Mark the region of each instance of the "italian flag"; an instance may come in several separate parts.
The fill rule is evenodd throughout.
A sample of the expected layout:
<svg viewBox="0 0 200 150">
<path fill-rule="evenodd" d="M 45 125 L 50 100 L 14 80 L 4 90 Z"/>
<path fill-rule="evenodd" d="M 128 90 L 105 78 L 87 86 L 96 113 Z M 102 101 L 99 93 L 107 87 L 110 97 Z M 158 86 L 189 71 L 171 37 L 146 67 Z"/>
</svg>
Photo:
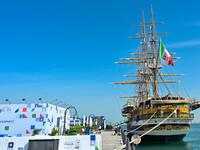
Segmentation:
<svg viewBox="0 0 200 150">
<path fill-rule="evenodd" d="M 170 65 L 174 66 L 174 64 L 172 58 L 166 49 L 164 45 L 160 39 L 160 55 L 161 63 L 165 64 L 166 65 Z"/>
</svg>

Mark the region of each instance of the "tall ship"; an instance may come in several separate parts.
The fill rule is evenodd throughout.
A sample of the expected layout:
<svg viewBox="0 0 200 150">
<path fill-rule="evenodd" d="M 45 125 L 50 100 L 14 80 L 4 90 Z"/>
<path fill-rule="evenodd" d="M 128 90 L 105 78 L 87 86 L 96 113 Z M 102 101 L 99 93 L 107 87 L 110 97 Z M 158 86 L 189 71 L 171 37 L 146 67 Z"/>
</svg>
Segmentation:
<svg viewBox="0 0 200 150">
<path fill-rule="evenodd" d="M 161 40 L 161 36 L 168 34 L 166 33 L 159 33 L 155 31 L 157 25 L 164 24 L 161 22 L 154 22 L 153 10 L 151 6 L 151 17 L 149 22 L 145 22 L 144 12 L 143 11 L 142 21 L 139 26 L 132 26 L 141 29 L 141 33 L 137 33 L 135 37 L 129 37 L 129 39 L 138 39 L 140 44 L 140 45 L 136 53 L 132 53 L 130 58 L 122 58 L 115 64 L 129 64 L 135 74 L 123 75 L 129 80 L 121 82 L 113 82 L 113 84 L 128 85 L 133 88 L 131 95 L 125 95 L 118 98 L 126 99 L 127 101 L 121 110 L 122 116 L 126 118 L 127 128 L 130 137 L 135 134 L 141 137 L 142 142 L 163 142 L 178 141 L 183 139 L 190 129 L 190 123 L 194 118 L 194 114 L 190 112 L 199 108 L 200 104 L 196 99 L 197 98 L 190 97 L 180 79 L 183 74 L 178 74 L 174 66 L 179 57 L 175 57 L 175 53 L 168 52 L 164 45 L 164 41 Z"/>
</svg>

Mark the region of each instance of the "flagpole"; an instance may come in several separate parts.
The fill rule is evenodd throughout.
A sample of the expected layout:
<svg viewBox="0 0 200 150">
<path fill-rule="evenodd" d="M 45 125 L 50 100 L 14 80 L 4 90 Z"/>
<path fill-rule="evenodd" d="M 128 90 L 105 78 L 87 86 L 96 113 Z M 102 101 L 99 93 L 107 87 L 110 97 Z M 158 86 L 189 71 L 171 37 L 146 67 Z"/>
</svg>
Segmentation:
<svg viewBox="0 0 200 150">
<path fill-rule="evenodd" d="M 157 97 L 159 95 L 158 91 L 157 80 L 157 76 L 158 68 L 157 70 L 158 65 L 158 61 L 160 49 L 160 44 L 161 38 L 159 41 L 158 51 L 156 61 L 155 75 L 155 86 L 157 87 L 155 93 L 157 94 L 155 96 Z"/>
<path fill-rule="evenodd" d="M 158 61 L 158 60 L 160 52 L 160 43 L 161 39 L 160 38 L 159 43 L 158 50 L 156 62 L 156 69 L 157 71 Z"/>
</svg>

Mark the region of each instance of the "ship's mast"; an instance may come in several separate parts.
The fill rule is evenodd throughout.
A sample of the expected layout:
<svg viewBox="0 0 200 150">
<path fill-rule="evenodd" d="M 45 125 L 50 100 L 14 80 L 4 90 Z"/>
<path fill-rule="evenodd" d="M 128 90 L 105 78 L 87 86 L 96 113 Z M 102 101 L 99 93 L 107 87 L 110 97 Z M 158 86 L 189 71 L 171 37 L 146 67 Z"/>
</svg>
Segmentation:
<svg viewBox="0 0 200 150">
<path fill-rule="evenodd" d="M 158 71 L 156 64 L 155 65 L 156 61 L 154 60 L 158 58 L 155 58 L 155 53 L 154 55 L 156 47 L 156 43 L 154 31 L 154 27 L 153 14 L 153 10 L 151 5 L 151 42 L 150 40 L 151 44 L 151 48 L 153 53 L 153 58 L 152 63 L 154 67 L 152 69 L 154 76 L 153 75 L 154 79 L 153 89 L 154 97 L 157 98 L 159 96 L 158 93 L 157 77 L 157 69 Z"/>
<path fill-rule="evenodd" d="M 120 85 L 129 84 L 139 84 L 137 92 L 139 94 L 137 95 L 121 97 L 122 98 L 128 98 L 139 97 L 138 99 L 139 101 L 143 101 L 152 97 L 155 99 L 160 97 L 159 95 L 158 84 L 163 83 L 166 85 L 166 83 L 176 83 L 181 81 L 165 81 L 162 76 L 172 76 L 183 75 L 181 74 L 160 74 L 159 69 L 162 69 L 161 61 L 157 58 L 159 58 L 159 52 L 156 42 L 161 38 L 156 35 L 165 35 L 169 33 L 155 33 L 155 24 L 164 24 L 161 22 L 154 22 L 153 10 L 151 6 L 151 21 L 149 22 L 145 22 L 144 13 L 144 11 L 142 17 L 142 22 L 140 26 L 132 26 L 142 28 L 142 33 L 138 33 L 137 32 L 136 37 L 129 37 L 129 39 L 142 39 L 142 49 L 141 53 L 139 48 L 137 53 L 133 53 L 133 56 L 130 58 L 122 58 L 120 62 L 116 62 L 117 64 L 121 64 L 138 65 L 138 74 L 136 75 L 124 75 L 127 77 L 138 77 L 138 80 L 134 81 L 132 80 L 121 82 L 115 82 L 112 84 L 122 84 Z M 149 40 L 151 48 L 149 50 L 147 40 Z M 153 90 L 151 95 L 150 89 L 150 85 L 152 85 Z M 146 29 L 147 29 L 150 28 L 150 33 L 146 33 Z M 174 57 L 171 58 L 174 59 L 178 59 L 180 58 Z M 161 81 L 158 80 L 158 76 L 160 76 Z M 175 53 L 171 53 L 169 54 L 173 54 Z"/>
<path fill-rule="evenodd" d="M 140 83 L 137 91 L 139 95 L 139 101 L 141 101 L 143 96 L 143 91 L 142 84 L 141 85 Z M 140 74 L 142 70 L 140 62 L 140 59 L 138 61 L 138 74 Z M 140 76 L 138 76 L 138 80 L 141 81 L 142 81 L 142 77 Z M 140 53 L 140 48 L 138 48 L 138 53 Z M 140 58 L 140 57 L 139 55 L 138 58 Z"/>
<path fill-rule="evenodd" d="M 146 87 L 146 98 L 150 97 L 149 96 L 149 89 L 148 78 L 148 74 L 146 73 L 149 73 L 146 67 L 145 67 L 147 63 L 147 58 L 146 60 L 147 56 L 147 49 L 146 34 L 145 23 L 144 16 L 144 12 L 143 10 L 143 15 L 142 22 L 143 20 L 142 24 L 143 28 L 142 26 L 143 32 L 143 44 L 142 42 L 143 46 L 143 53 L 145 53 L 144 56 L 145 59 L 144 64 L 144 70 L 143 71 L 145 75 Z M 140 56 L 139 54 L 138 56 Z"/>
</svg>

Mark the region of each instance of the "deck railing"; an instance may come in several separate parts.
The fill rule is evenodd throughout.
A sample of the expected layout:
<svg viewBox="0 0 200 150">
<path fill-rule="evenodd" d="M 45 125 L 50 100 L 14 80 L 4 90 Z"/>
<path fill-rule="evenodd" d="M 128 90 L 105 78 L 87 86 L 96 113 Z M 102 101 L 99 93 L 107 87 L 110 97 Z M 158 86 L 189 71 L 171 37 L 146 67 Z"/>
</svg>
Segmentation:
<svg viewBox="0 0 200 150">
<path fill-rule="evenodd" d="M 192 113 L 188 114 L 175 114 L 170 117 L 170 118 L 183 119 L 194 119 L 194 114 Z M 169 116 L 169 113 L 164 113 L 166 114 L 159 114 L 155 115 L 152 119 L 161 118 L 165 118 Z M 142 119 L 149 119 L 152 115 L 151 113 L 150 115 L 145 115 L 139 117 Z"/>
</svg>

